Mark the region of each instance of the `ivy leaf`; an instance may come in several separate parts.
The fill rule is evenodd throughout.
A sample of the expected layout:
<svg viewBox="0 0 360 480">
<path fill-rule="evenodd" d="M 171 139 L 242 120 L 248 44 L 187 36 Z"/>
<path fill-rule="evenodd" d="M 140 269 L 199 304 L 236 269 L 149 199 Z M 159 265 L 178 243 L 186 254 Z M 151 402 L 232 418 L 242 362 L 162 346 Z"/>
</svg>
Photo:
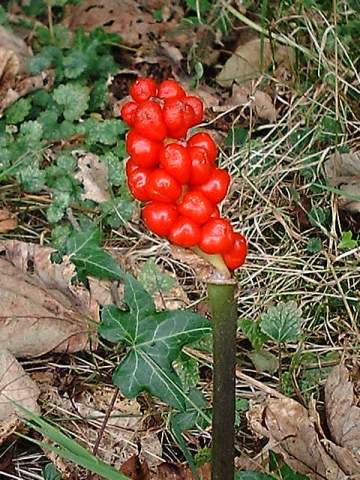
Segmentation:
<svg viewBox="0 0 360 480">
<path fill-rule="evenodd" d="M 8 108 L 6 110 L 5 114 L 6 122 L 11 124 L 15 124 L 23 122 L 28 115 L 30 111 L 31 107 L 31 101 L 27 98 L 21 98 Z"/>
<path fill-rule="evenodd" d="M 106 252 L 100 245 L 101 241 L 101 232 L 97 228 L 91 227 L 82 231 L 76 231 L 70 236 L 67 242 L 67 252 L 72 262 L 77 267 L 77 271 L 80 277 L 84 279 L 89 275 L 99 278 L 118 280 L 123 279 L 123 273 L 120 267 L 116 262 L 111 255 Z"/>
<path fill-rule="evenodd" d="M 210 325 L 206 319 L 192 312 L 178 310 L 157 312 L 152 299 L 139 282 L 129 275 L 125 275 L 125 302 L 130 310 L 124 312 L 113 305 L 104 306 L 99 332 L 104 338 L 112 342 L 122 342 L 129 348 L 126 356 L 117 367 L 113 376 L 113 381 L 121 390 L 126 397 L 133 398 L 145 390 L 161 399 L 168 404 L 182 411 L 186 408 L 188 398 L 183 389 L 181 382 L 172 365 L 184 345 L 191 343 L 210 331 Z"/>
<path fill-rule="evenodd" d="M 153 259 L 148 259 L 145 263 L 139 275 L 139 280 L 147 291 L 151 293 L 159 292 L 167 292 L 171 290 L 176 284 L 176 280 L 168 274 L 161 271 L 162 270 L 158 267 Z"/>
<path fill-rule="evenodd" d="M 299 338 L 301 331 L 300 329 L 302 321 L 301 311 L 297 306 L 296 302 L 290 301 L 286 303 L 282 302 L 275 306 L 271 306 L 261 317 L 260 327 L 263 333 L 276 342 L 283 343 L 293 340 L 297 340 Z"/>
<path fill-rule="evenodd" d="M 65 119 L 71 121 L 78 120 L 84 114 L 87 109 L 90 96 L 90 90 L 89 88 L 76 83 L 69 83 L 67 84 L 63 84 L 58 87 L 54 90 L 53 97 L 56 102 L 63 108 L 63 114 Z"/>
</svg>

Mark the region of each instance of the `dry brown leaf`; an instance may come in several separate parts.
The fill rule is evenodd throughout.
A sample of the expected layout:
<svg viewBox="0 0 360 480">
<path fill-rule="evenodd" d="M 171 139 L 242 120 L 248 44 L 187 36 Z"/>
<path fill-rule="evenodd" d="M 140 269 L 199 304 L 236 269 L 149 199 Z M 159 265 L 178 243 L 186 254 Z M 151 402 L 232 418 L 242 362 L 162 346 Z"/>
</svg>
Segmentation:
<svg viewBox="0 0 360 480">
<path fill-rule="evenodd" d="M 233 82 L 243 83 L 258 78 L 262 73 L 268 69 L 271 63 L 276 63 L 277 68 L 285 66 L 290 71 L 294 62 L 294 55 L 292 49 L 286 46 L 276 45 L 273 53 L 273 47 L 268 39 L 263 41 L 259 38 L 255 38 L 239 46 L 233 55 L 228 59 L 223 68 L 217 77 L 218 83 L 225 87 L 231 86 Z"/>
<path fill-rule="evenodd" d="M 10 212 L 6 209 L 1 209 L 0 212 L 0 233 L 5 233 L 9 231 L 13 230 L 17 228 L 17 219 L 12 216 Z"/>
<path fill-rule="evenodd" d="M 8 89 L 13 86 L 16 76 L 21 73 L 25 73 L 26 69 L 26 61 L 31 55 L 29 50 L 24 41 L 13 33 L 2 26 L 0 26 L 0 97 Z"/>
<path fill-rule="evenodd" d="M 98 306 L 91 301 L 89 292 L 80 287 L 71 286 L 71 279 L 74 274 L 74 267 L 68 261 L 61 264 L 52 264 L 50 259 L 53 249 L 16 241 L 5 241 L 0 243 L 0 312 L 0 348 L 6 348 L 17 357 L 38 356 L 50 351 L 76 351 L 89 348 L 91 341 L 96 343 L 94 333 L 98 319 Z"/>
<path fill-rule="evenodd" d="M 258 434 L 265 436 L 270 439 L 270 448 L 276 452 L 282 454 L 289 465 L 299 473 L 308 475 L 314 480 L 322 480 L 327 479 L 336 480 L 345 479 L 345 474 L 327 452 L 320 440 L 314 419 L 310 417 L 308 410 L 292 399 L 268 399 L 264 406 L 249 411 L 248 416 L 252 429 Z"/>
<path fill-rule="evenodd" d="M 100 203 L 111 200 L 110 187 L 108 180 L 108 170 L 106 164 L 100 161 L 99 157 L 89 152 L 83 154 L 79 156 L 78 163 L 79 171 L 75 174 L 75 178 L 79 180 L 83 185 L 85 191 L 81 195 L 81 200 L 91 200 Z"/>
<path fill-rule="evenodd" d="M 246 106 L 253 109 L 258 117 L 271 122 L 276 122 L 276 110 L 271 97 L 268 93 L 258 90 L 254 91 L 254 87 L 251 82 L 247 82 L 243 85 L 234 84 L 233 86 L 232 95 L 226 103 L 225 106 Z"/>
<path fill-rule="evenodd" d="M 316 410 L 315 402 L 311 401 L 308 410 L 293 399 L 288 398 L 280 399 L 268 399 L 264 405 L 253 405 L 248 414 L 249 423 L 256 435 L 268 437 L 269 441 L 268 447 L 278 453 L 282 454 L 288 464 L 295 470 L 300 473 L 309 475 L 312 480 L 336 480 L 348 478 L 360 479 L 360 464 L 359 460 L 360 438 L 360 412 L 347 369 L 341 365 L 334 369 L 328 378 L 325 389 L 325 396 L 326 416 L 331 438 L 327 438 L 321 425 L 320 418 Z"/>
<path fill-rule="evenodd" d="M 0 350 L 0 431 L 2 435 L 0 439 L 0 443 L 4 440 L 5 436 L 12 432 L 11 426 L 17 425 L 18 417 L 21 413 L 16 404 L 38 414 L 40 410 L 37 404 L 37 400 L 40 392 L 37 386 L 25 372 L 14 356 L 8 350 Z M 4 436 L 4 430 L 6 433 Z"/>
<path fill-rule="evenodd" d="M 342 153 L 336 152 L 324 163 L 325 172 L 332 185 L 344 192 L 344 195 L 339 197 L 339 206 L 344 209 L 354 212 L 360 212 L 360 151 L 354 151 L 347 153 Z"/>
<path fill-rule="evenodd" d="M 138 455 L 134 454 L 121 466 L 120 471 L 125 475 L 129 476 L 133 480 L 150 480 L 150 472 L 146 460 L 140 459 Z"/>
<path fill-rule="evenodd" d="M 66 10 L 66 16 L 64 20 L 65 25 L 74 30 L 81 25 L 86 31 L 90 31 L 97 27 L 102 27 L 109 32 L 118 33 L 121 37 L 123 42 L 128 45 L 136 46 L 148 42 L 148 34 L 155 35 L 159 29 L 159 24 L 157 24 L 151 14 L 141 9 L 136 1 L 132 0 L 85 0 L 76 6 L 68 6 Z"/>
<path fill-rule="evenodd" d="M 157 480 L 194 480 L 195 478 L 192 473 L 190 468 L 186 466 L 168 463 L 163 463 L 158 466 L 158 475 Z M 211 464 L 203 464 L 197 471 L 198 476 L 202 480 L 211 480 Z"/>
<path fill-rule="evenodd" d="M 350 380 L 348 371 L 344 365 L 339 365 L 333 369 L 327 380 L 325 387 L 325 399 L 327 423 L 329 428 L 332 439 L 337 445 L 346 448 L 354 455 L 358 462 L 360 462 L 360 409 L 357 403 L 359 399 L 355 398 L 353 390 L 353 385 Z"/>
</svg>

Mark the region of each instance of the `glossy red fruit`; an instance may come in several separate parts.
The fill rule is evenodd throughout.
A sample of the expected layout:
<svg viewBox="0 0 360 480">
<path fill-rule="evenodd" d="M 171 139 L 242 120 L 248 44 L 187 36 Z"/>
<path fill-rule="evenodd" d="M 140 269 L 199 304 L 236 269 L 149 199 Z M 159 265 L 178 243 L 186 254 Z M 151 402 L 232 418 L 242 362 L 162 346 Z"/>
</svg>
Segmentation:
<svg viewBox="0 0 360 480">
<path fill-rule="evenodd" d="M 198 244 L 200 237 L 201 231 L 199 226 L 194 222 L 187 217 L 181 216 L 175 222 L 170 231 L 169 235 L 169 239 L 173 244 L 181 246 L 187 248 L 192 247 Z"/>
<path fill-rule="evenodd" d="M 156 96 L 157 92 L 157 87 L 156 83 L 153 79 L 149 78 L 138 78 L 132 85 L 130 88 L 130 94 L 135 101 L 139 103 L 143 102 L 147 100 L 151 97 Z"/>
<path fill-rule="evenodd" d="M 137 110 L 138 106 L 137 103 L 133 102 L 134 101 L 130 101 L 126 103 L 121 107 L 120 114 L 122 118 L 129 126 L 133 126 L 135 119 L 135 114 Z"/>
<path fill-rule="evenodd" d="M 185 136 L 188 130 L 193 124 L 195 116 L 194 112 L 191 106 L 184 104 L 182 100 L 176 99 L 170 99 L 165 102 L 163 109 L 163 118 L 169 133 L 169 136 L 175 138 L 181 138 Z"/>
<path fill-rule="evenodd" d="M 201 233 L 201 238 L 199 243 L 199 247 L 206 253 L 211 254 L 216 254 L 220 253 L 223 254 L 229 251 L 233 247 L 234 241 L 234 237 L 233 230 L 230 224 L 227 220 L 223 219 L 212 219 L 207 222 L 202 228 Z"/>
<path fill-rule="evenodd" d="M 213 219 L 220 218 L 220 212 L 218 207 L 216 206 L 215 206 L 211 214 L 210 215 L 210 219 Z"/>
<path fill-rule="evenodd" d="M 138 164 L 131 158 L 129 158 L 126 163 L 125 170 L 126 170 L 126 174 L 129 178 L 129 176 L 140 168 Z"/>
<path fill-rule="evenodd" d="M 171 143 L 162 148 L 160 155 L 160 164 L 162 168 L 163 168 L 179 182 L 182 184 L 188 183 L 190 176 L 191 161 L 188 152 L 186 148 L 179 144 L 175 143 Z"/>
<path fill-rule="evenodd" d="M 159 84 L 158 95 L 159 98 L 164 100 L 171 99 L 179 99 L 185 97 L 186 94 L 184 90 L 180 85 L 180 84 L 175 81 L 170 79 L 171 80 L 165 80 Z"/>
<path fill-rule="evenodd" d="M 194 119 L 194 123 L 192 126 L 197 124 L 201 122 L 203 120 L 204 114 L 204 108 L 203 103 L 198 97 L 194 96 L 187 96 L 181 100 L 183 101 L 183 102 L 191 106 L 193 110 L 195 115 Z"/>
<path fill-rule="evenodd" d="M 162 149 L 162 144 L 153 140 L 146 138 L 135 130 L 131 129 L 128 133 L 126 139 L 126 148 L 128 153 L 139 166 L 146 168 L 150 168 L 158 165 L 160 153 Z"/>
<path fill-rule="evenodd" d="M 211 173 L 209 180 L 204 184 L 199 187 L 199 188 L 214 205 L 222 201 L 225 197 L 227 193 L 229 186 L 231 177 L 227 171 L 223 169 L 214 168 Z"/>
<path fill-rule="evenodd" d="M 199 132 L 192 136 L 188 141 L 188 146 L 193 147 L 199 147 L 204 148 L 208 155 L 209 161 L 214 163 L 216 159 L 217 153 L 217 148 L 215 142 L 209 134 L 205 132 Z"/>
<path fill-rule="evenodd" d="M 234 233 L 234 243 L 232 249 L 227 252 L 223 254 L 223 258 L 227 266 L 231 271 L 241 266 L 245 261 L 247 253 L 247 243 L 246 239 L 242 234 L 238 233 Z"/>
<path fill-rule="evenodd" d="M 163 119 L 162 110 L 159 104 L 152 100 L 148 100 L 140 104 L 135 114 L 134 127 L 137 132 L 142 135 L 146 138 L 156 141 L 162 141 L 167 135 L 167 129 L 165 123 Z"/>
<path fill-rule="evenodd" d="M 186 192 L 182 201 L 178 206 L 178 210 L 180 214 L 185 216 L 192 220 L 199 225 L 203 224 L 209 220 L 210 216 L 214 209 L 213 205 L 202 192 L 197 190 Z"/>
<path fill-rule="evenodd" d="M 173 205 L 168 203 L 154 202 L 149 202 L 144 208 L 142 214 L 143 219 L 147 227 L 154 233 L 160 236 L 168 236 L 169 233 L 174 224 L 178 215 L 176 207 Z"/>
<path fill-rule="evenodd" d="M 166 171 L 162 169 L 155 169 L 149 176 L 147 184 L 147 192 L 150 199 L 156 201 L 167 203 L 173 203 L 177 201 L 181 194 L 182 190 L 180 184 L 170 175 Z"/>
<path fill-rule="evenodd" d="M 147 190 L 147 185 L 151 171 L 152 170 L 142 168 L 138 168 L 138 169 L 132 172 L 128 177 L 128 185 L 131 192 L 134 197 L 139 200 L 143 202 L 149 201 L 150 197 Z"/>
<path fill-rule="evenodd" d="M 196 147 L 188 147 L 187 149 L 191 161 L 191 165 L 190 178 L 189 182 L 191 186 L 198 186 L 208 181 L 211 175 L 213 168 L 213 163 L 209 161 L 208 156 L 204 148 Z"/>
</svg>

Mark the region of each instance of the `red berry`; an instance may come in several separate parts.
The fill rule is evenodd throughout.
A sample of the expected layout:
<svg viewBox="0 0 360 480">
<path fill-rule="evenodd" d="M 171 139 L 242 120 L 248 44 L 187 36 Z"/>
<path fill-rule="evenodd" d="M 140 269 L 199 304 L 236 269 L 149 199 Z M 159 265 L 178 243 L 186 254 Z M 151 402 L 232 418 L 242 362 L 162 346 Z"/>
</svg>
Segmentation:
<svg viewBox="0 0 360 480">
<path fill-rule="evenodd" d="M 182 190 L 180 184 L 170 175 L 166 171 L 162 169 L 155 169 L 149 176 L 147 184 L 147 189 L 148 195 L 151 200 L 168 203 L 172 203 L 177 201 L 181 194 Z"/>
<path fill-rule="evenodd" d="M 230 176 L 226 170 L 218 168 L 214 168 L 208 181 L 204 184 L 199 187 L 199 188 L 214 205 L 220 202 L 225 198 L 230 182 Z"/>
<path fill-rule="evenodd" d="M 211 175 L 213 168 L 213 164 L 209 161 L 208 156 L 204 148 L 197 147 L 188 147 L 188 152 L 191 162 L 190 182 L 189 183 L 193 186 L 198 186 L 208 181 Z"/>
<path fill-rule="evenodd" d="M 203 103 L 198 97 L 194 96 L 187 96 L 181 100 L 192 108 L 195 114 L 193 126 L 201 122 L 203 119 L 204 110 Z"/>
<path fill-rule="evenodd" d="M 147 191 L 147 185 L 149 177 L 151 170 L 147 169 L 139 168 L 131 173 L 128 177 L 128 182 L 129 188 L 133 196 L 137 199 L 143 202 L 150 200 L 149 195 Z"/>
<path fill-rule="evenodd" d="M 131 158 L 129 158 L 126 163 L 125 170 L 126 170 L 126 174 L 129 178 L 129 176 L 140 168 L 138 164 Z"/>
<path fill-rule="evenodd" d="M 181 100 L 177 99 L 170 99 L 165 102 L 163 110 L 163 117 L 170 136 L 174 138 L 180 138 L 185 136 L 188 130 L 193 124 L 195 116 L 194 112 L 191 106 L 184 104 Z"/>
<path fill-rule="evenodd" d="M 181 184 L 185 184 L 189 181 L 190 173 L 191 161 L 186 148 L 179 144 L 175 143 L 170 143 L 163 148 L 160 154 L 160 165 Z"/>
<path fill-rule="evenodd" d="M 207 222 L 202 228 L 201 233 L 201 238 L 199 243 L 199 247 L 206 253 L 211 254 L 216 254 L 220 253 L 223 254 L 229 251 L 233 247 L 234 241 L 234 236 L 232 228 L 230 224 L 227 220 L 223 219 L 212 219 Z"/>
<path fill-rule="evenodd" d="M 181 216 L 176 220 L 171 229 L 169 234 L 169 238 L 170 242 L 183 247 L 188 248 L 197 245 L 200 239 L 200 227 L 194 222 L 187 217 Z"/>
<path fill-rule="evenodd" d="M 185 97 L 186 94 L 182 87 L 176 81 L 172 80 L 165 80 L 159 84 L 158 95 L 159 98 L 164 100 L 171 99 L 179 99 Z"/>
<path fill-rule="evenodd" d="M 227 266 L 231 271 L 241 266 L 245 261 L 247 253 L 247 242 L 245 237 L 239 233 L 234 233 L 234 244 L 231 250 L 223 254 L 223 258 Z"/>
<path fill-rule="evenodd" d="M 192 136 L 188 141 L 188 146 L 195 147 L 200 147 L 205 149 L 208 155 L 209 162 L 215 162 L 217 154 L 217 148 L 215 142 L 209 134 L 205 132 L 199 132 Z"/>
<path fill-rule="evenodd" d="M 201 191 L 197 190 L 193 190 L 186 193 L 181 203 L 179 204 L 178 209 L 179 213 L 187 217 L 195 222 L 200 225 L 208 221 L 212 212 L 213 212 L 214 208 L 212 204 Z"/>
<path fill-rule="evenodd" d="M 177 217 L 177 210 L 175 206 L 168 203 L 150 202 L 144 208 L 142 214 L 143 219 L 148 228 L 154 233 L 160 236 L 168 236 L 169 233 Z"/>
<path fill-rule="evenodd" d="M 145 137 L 155 141 L 162 141 L 167 135 L 167 131 L 166 126 L 163 119 L 162 110 L 159 104 L 151 100 L 148 100 L 139 105 L 138 109 L 135 115 L 134 127 L 137 132 Z"/>
<path fill-rule="evenodd" d="M 213 219 L 220 218 L 220 213 L 219 208 L 215 205 L 214 209 L 210 215 L 210 219 Z"/>
<path fill-rule="evenodd" d="M 135 101 L 139 103 L 143 102 L 147 100 L 151 97 L 156 96 L 157 90 L 157 86 L 154 80 L 150 78 L 138 78 L 132 85 L 130 88 L 130 93 L 132 97 Z"/>
<path fill-rule="evenodd" d="M 137 110 L 138 106 L 135 102 L 131 101 L 130 101 L 126 103 L 121 107 L 121 109 L 120 114 L 123 120 L 130 126 L 134 125 L 135 118 L 135 114 Z"/>
<path fill-rule="evenodd" d="M 153 140 L 146 138 L 138 133 L 133 129 L 127 134 L 126 143 L 126 148 L 128 153 L 139 166 L 146 168 L 153 167 L 157 165 L 159 161 L 159 156 L 162 149 L 162 144 Z"/>
</svg>

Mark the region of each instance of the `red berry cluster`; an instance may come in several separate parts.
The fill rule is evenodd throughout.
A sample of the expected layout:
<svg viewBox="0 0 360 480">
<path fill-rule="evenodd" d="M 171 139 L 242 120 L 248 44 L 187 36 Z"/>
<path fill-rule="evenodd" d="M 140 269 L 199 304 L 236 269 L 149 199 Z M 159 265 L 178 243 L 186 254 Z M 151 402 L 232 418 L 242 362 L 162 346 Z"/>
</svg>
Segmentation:
<svg viewBox="0 0 360 480">
<path fill-rule="evenodd" d="M 181 86 L 174 80 L 165 80 L 158 85 L 150 78 L 140 78 L 129 88 L 132 100 L 123 105 L 121 109 L 121 117 L 131 128 L 127 135 L 126 146 L 130 158 L 127 162 L 126 167 L 129 188 L 135 198 L 147 204 L 143 209 L 143 220 L 150 230 L 160 236 L 166 237 L 174 244 L 184 247 L 198 246 L 206 254 L 221 254 L 229 269 L 233 270 L 243 264 L 247 253 L 246 239 L 240 234 L 234 232 L 228 220 L 220 218 L 217 204 L 225 198 L 230 182 L 230 176 L 227 171 L 216 166 L 217 147 L 211 136 L 204 132 L 197 133 L 185 140 L 188 130 L 203 120 L 203 103 L 197 96 L 188 96 Z"/>
</svg>

